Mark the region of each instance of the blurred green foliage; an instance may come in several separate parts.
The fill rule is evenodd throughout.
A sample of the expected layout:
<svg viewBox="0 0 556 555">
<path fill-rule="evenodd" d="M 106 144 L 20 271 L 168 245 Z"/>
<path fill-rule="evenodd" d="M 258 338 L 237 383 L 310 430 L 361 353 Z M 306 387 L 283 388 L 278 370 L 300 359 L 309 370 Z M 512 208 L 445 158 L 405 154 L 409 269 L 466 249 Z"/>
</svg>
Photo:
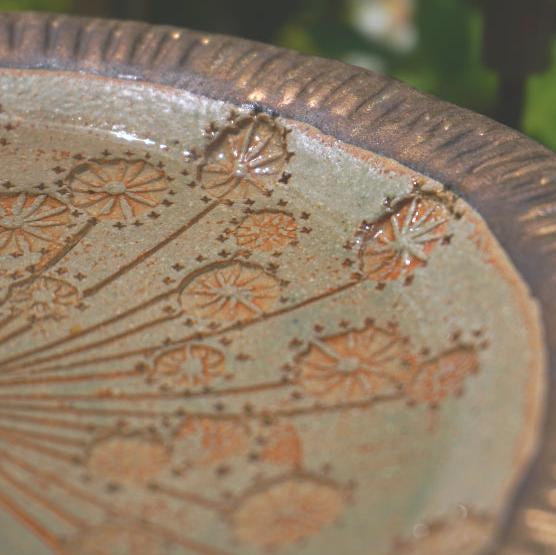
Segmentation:
<svg viewBox="0 0 556 555">
<path fill-rule="evenodd" d="M 282 0 L 280 18 L 269 12 L 268 4 L 262 0 L 205 0 L 198 2 L 187 0 L 118 0 L 101 3 L 107 16 L 138 17 L 159 23 L 169 23 L 212 31 L 236 34 L 278 44 L 311 54 L 340 59 L 389 74 L 404 81 L 421 90 L 454 103 L 491 116 L 494 112 L 498 77 L 482 63 L 482 15 L 478 0 Z M 552 68 L 545 73 L 529 78 L 523 131 L 556 150 L 556 43 L 555 39 Z M 410 7 L 408 21 L 396 21 L 400 25 L 407 24 L 406 34 L 415 31 L 415 42 L 402 48 L 388 40 L 389 29 L 383 36 L 366 33 L 362 23 L 361 6 L 373 3 Z M 0 10 L 28 9 L 73 12 L 92 3 L 79 0 L 0 0 Z M 400 9 L 395 16 L 400 18 Z"/>
<path fill-rule="evenodd" d="M 528 84 L 528 92 L 526 110 L 524 121 L 524 131 L 539 141 L 556 150 L 556 41 L 554 39 L 552 49 L 552 65 L 550 70 L 543 74 L 538 75 L 531 78 Z"/>
<path fill-rule="evenodd" d="M 19 10 L 34 10 L 58 12 L 70 12 L 73 6 L 72 0 L 0 0 L 0 10 L 4 11 Z"/>
<path fill-rule="evenodd" d="M 480 112 L 489 112 L 493 100 L 497 83 L 496 76 L 481 64 L 482 28 L 481 14 L 478 10 L 465 2 L 440 0 L 422 0 L 418 5 L 416 21 L 419 34 L 419 39 L 415 52 L 402 60 L 392 69 L 394 75 L 420 89 L 460 105 L 469 106 Z"/>
</svg>

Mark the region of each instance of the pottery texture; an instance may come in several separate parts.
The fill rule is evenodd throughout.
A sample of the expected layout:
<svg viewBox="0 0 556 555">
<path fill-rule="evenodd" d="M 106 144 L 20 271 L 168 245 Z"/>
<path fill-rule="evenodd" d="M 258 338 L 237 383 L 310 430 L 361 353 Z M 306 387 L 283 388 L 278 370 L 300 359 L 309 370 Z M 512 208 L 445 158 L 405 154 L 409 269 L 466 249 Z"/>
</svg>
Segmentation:
<svg viewBox="0 0 556 555">
<path fill-rule="evenodd" d="M 548 150 L 487 119 L 426 97 L 392 80 L 355 68 L 237 39 L 146 25 L 27 14 L 0 16 L 0 160 L 0 546 L 5 552 L 35 555 L 151 555 L 267 553 L 382 555 L 400 554 L 455 555 L 550 553 L 555 547 L 556 506 L 552 496 L 551 366 L 556 342 L 552 289 L 555 267 L 553 202 L 556 159 Z"/>
</svg>

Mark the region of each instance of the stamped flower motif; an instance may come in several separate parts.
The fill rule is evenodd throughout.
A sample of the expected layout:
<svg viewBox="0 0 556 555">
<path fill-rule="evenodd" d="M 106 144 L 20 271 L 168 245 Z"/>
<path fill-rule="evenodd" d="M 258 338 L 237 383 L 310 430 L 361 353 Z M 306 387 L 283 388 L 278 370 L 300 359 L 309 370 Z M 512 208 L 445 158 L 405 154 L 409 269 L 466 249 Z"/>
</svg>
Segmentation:
<svg viewBox="0 0 556 555">
<path fill-rule="evenodd" d="M 394 332 L 381 329 L 371 325 L 360 331 L 352 331 L 315 340 L 310 345 L 307 350 L 296 358 L 297 382 L 310 394 L 334 403 L 345 402 L 356 402 L 370 399 L 379 394 L 390 393 L 399 389 L 405 376 L 411 375 L 415 362 L 406 349 L 406 342 Z"/>
<path fill-rule="evenodd" d="M 166 525 L 170 523 L 178 523 L 182 527 L 189 524 L 191 512 L 186 504 L 176 503 L 164 493 L 154 487 L 148 487 L 148 495 L 135 496 L 133 503 L 129 503 L 129 497 L 125 495 L 113 498 L 113 508 L 115 513 L 125 516 L 126 521 L 141 522 L 143 526 L 147 523 Z"/>
<path fill-rule="evenodd" d="M 165 468 L 170 463 L 170 454 L 166 445 L 159 438 L 135 434 L 133 435 L 115 435 L 104 438 L 95 443 L 90 450 L 87 463 L 87 467 L 90 473 L 95 477 L 121 484 L 136 485 L 147 484 Z"/>
<path fill-rule="evenodd" d="M 280 285 L 277 279 L 255 266 L 237 262 L 226 266 L 208 271 L 194 279 L 181 293 L 180 300 L 184 312 L 188 315 L 220 323 L 229 322 L 246 321 L 261 316 L 274 307 L 280 296 Z"/>
<path fill-rule="evenodd" d="M 235 232 L 236 241 L 239 246 L 249 249 L 267 251 L 266 252 L 278 250 L 293 242 L 297 239 L 297 226 L 296 221 L 291 215 L 281 212 L 276 212 L 266 211 L 247 216 L 238 227 Z"/>
<path fill-rule="evenodd" d="M 336 521 L 345 507 L 346 499 L 345 493 L 327 484 L 307 479 L 290 478 L 282 481 L 273 483 L 247 496 L 231 516 L 231 522 L 236 538 L 243 543 L 253 545 L 266 550 L 283 548 L 314 536 Z"/>
<path fill-rule="evenodd" d="M 262 445 L 259 457 L 261 461 L 267 462 L 272 464 L 298 467 L 301 465 L 303 457 L 303 449 L 300 437 L 295 427 L 290 424 L 277 424 L 269 427 L 261 433 L 258 434 L 258 440 Z"/>
<path fill-rule="evenodd" d="M 205 155 L 198 167 L 198 178 L 205 190 L 215 198 L 241 199 L 246 198 L 253 192 L 267 193 L 282 174 L 289 157 L 286 139 L 286 130 L 270 117 L 264 114 L 242 118 L 224 128 L 207 147 Z"/>
<path fill-rule="evenodd" d="M 476 351 L 469 347 L 461 347 L 445 353 L 434 359 L 424 364 L 419 368 L 408 386 L 408 397 L 412 402 L 425 403 L 434 406 L 450 396 L 456 396 L 462 393 L 465 380 L 471 375 L 476 374 L 479 368 L 479 363 Z"/>
<path fill-rule="evenodd" d="M 182 451 L 185 463 L 190 467 L 195 467 L 218 464 L 238 456 L 243 456 L 248 452 L 250 443 L 249 429 L 246 423 L 240 421 L 222 420 L 207 418 L 192 418 L 185 421 L 183 425 L 177 430 L 176 441 L 177 457 Z"/>
<path fill-rule="evenodd" d="M 225 371 L 225 356 L 218 350 L 209 346 L 189 344 L 165 352 L 156 357 L 153 367 L 149 374 L 149 380 L 163 386 L 174 388 L 183 388 L 209 386 L 213 381 L 228 377 Z"/>
<path fill-rule="evenodd" d="M 430 198 L 414 197 L 402 203 L 394 213 L 371 224 L 366 224 L 359 238 L 361 245 L 360 256 L 362 272 L 372 280 L 383 281 L 394 280 L 411 274 L 415 269 L 426 265 L 432 251 L 445 235 L 450 214 L 444 205 Z"/>
<path fill-rule="evenodd" d="M 165 173 L 152 165 L 142 160 L 134 160 L 114 159 L 98 161 L 94 160 L 78 165 L 69 175 L 69 184 L 73 197 L 73 205 L 84 210 L 96 218 L 108 220 L 121 220 L 130 221 L 160 204 L 168 187 L 167 180 Z"/>
<path fill-rule="evenodd" d="M 164 541 L 147 532 L 140 526 L 130 526 L 125 523 L 108 523 L 84 530 L 64 545 L 64 552 L 73 555 L 165 555 L 168 551 Z"/>
<path fill-rule="evenodd" d="M 232 459 L 255 454 L 258 461 L 278 466 L 299 467 L 303 457 L 301 440 L 295 427 L 288 423 L 281 423 L 265 426 L 252 422 L 247 422 L 239 419 L 235 420 L 222 420 L 207 418 L 192 418 L 186 420 L 177 431 L 175 444 L 177 456 L 182 458 L 188 467 L 195 468 L 210 466 L 228 462 Z"/>
<path fill-rule="evenodd" d="M 494 526 L 491 519 L 475 515 L 466 511 L 465 514 L 456 519 L 447 521 L 437 521 L 425 526 L 417 538 L 406 542 L 399 542 L 392 554 L 399 555 L 474 555 L 483 550 L 491 538 Z"/>
<path fill-rule="evenodd" d="M 48 195 L 33 195 L 25 193 L 0 195 L 0 255 L 12 254 L 16 256 L 39 251 L 62 245 L 61 238 L 67 230 L 69 222 L 69 215 L 67 206 L 58 200 Z"/>
<path fill-rule="evenodd" d="M 43 320 L 47 319 L 60 320 L 64 319 L 68 314 L 71 308 L 79 303 L 80 297 L 78 290 L 72 285 L 63 280 L 46 276 L 42 276 L 27 287 L 22 287 L 15 290 L 12 299 L 13 305 L 16 312 L 25 314 L 30 320 Z"/>
</svg>

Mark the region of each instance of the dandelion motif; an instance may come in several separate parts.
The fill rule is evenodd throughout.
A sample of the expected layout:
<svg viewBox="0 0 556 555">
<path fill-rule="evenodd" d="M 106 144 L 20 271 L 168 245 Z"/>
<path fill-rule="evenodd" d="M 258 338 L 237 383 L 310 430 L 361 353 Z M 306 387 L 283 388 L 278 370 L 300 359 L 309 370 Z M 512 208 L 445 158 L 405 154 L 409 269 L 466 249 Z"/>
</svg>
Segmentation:
<svg viewBox="0 0 556 555">
<path fill-rule="evenodd" d="M 255 116 L 243 118 L 223 129 L 207 148 L 206 153 L 198 168 L 198 178 L 205 190 L 215 198 L 242 199 L 246 198 L 253 192 L 268 193 L 282 174 L 289 157 L 286 139 L 286 130 L 273 119 L 263 113 Z"/>
<path fill-rule="evenodd" d="M 408 397 L 412 402 L 425 403 L 434 406 L 450 396 L 456 396 L 462 393 L 465 380 L 471 375 L 477 374 L 479 367 L 479 363 L 476 351 L 469 347 L 461 347 L 445 353 L 433 360 L 425 363 L 418 369 L 408 387 Z"/>
<path fill-rule="evenodd" d="M 264 426 L 259 423 L 250 422 L 240 419 L 234 420 L 203 418 L 187 418 L 178 429 L 176 435 L 176 449 L 179 457 L 191 468 L 197 468 L 226 463 L 235 458 L 247 458 L 249 454 L 256 454 L 258 462 L 277 466 L 295 468 L 300 466 L 303 454 L 300 436 L 294 426 L 288 423 L 280 423 Z"/>
<path fill-rule="evenodd" d="M 172 388 L 182 388 L 208 386 L 215 380 L 226 377 L 224 356 L 219 350 L 203 345 L 187 345 L 165 352 L 156 357 L 153 368 L 149 375 L 149 379 L 158 384 Z"/>
<path fill-rule="evenodd" d="M 293 242 L 297 239 L 297 225 L 295 219 L 291 216 L 285 213 L 268 211 L 250 215 L 245 218 L 236 230 L 235 235 L 237 244 L 241 247 L 269 252 L 278 250 Z"/>
<path fill-rule="evenodd" d="M 264 490 L 259 490 L 247 497 L 232 514 L 231 522 L 237 539 L 243 543 L 253 545 L 267 550 L 283 548 L 309 538 L 317 534 L 324 528 L 334 523 L 343 511 L 346 500 L 344 493 L 329 485 L 311 480 L 291 478 L 268 486 Z"/>
<path fill-rule="evenodd" d="M 219 323 L 245 321 L 261 316 L 274 307 L 280 297 L 280 285 L 277 279 L 257 267 L 237 262 L 224 267 L 211 270 L 195 278 L 182 292 L 180 296 L 180 301 L 185 314 Z"/>
<path fill-rule="evenodd" d="M 11 300 L 14 308 L 16 312 L 25 314 L 30 320 L 43 320 L 47 319 L 60 320 L 66 318 L 72 307 L 78 304 L 80 300 L 80 296 L 78 291 L 74 286 L 63 280 L 46 276 L 41 276 L 29 286 L 16 289 Z"/>
<path fill-rule="evenodd" d="M 303 449 L 301 439 L 295 427 L 290 424 L 280 424 L 268 427 L 265 434 L 261 434 L 262 446 L 260 454 L 260 460 L 271 464 L 298 467 L 301 465 L 303 457 Z"/>
<path fill-rule="evenodd" d="M 402 276 L 410 275 L 415 269 L 426 265 L 432 251 L 445 235 L 449 216 L 449 212 L 443 204 L 428 198 L 415 197 L 406 201 L 391 215 L 366 226 L 359 239 L 361 243 L 360 257 L 361 261 L 361 269 L 366 276 L 373 280 L 380 281 L 395 280 Z"/>
<path fill-rule="evenodd" d="M 168 449 L 162 441 L 155 437 L 144 437 L 136 433 L 135 435 L 115 435 L 104 438 L 94 444 L 90 450 L 87 465 L 88 469 L 92 476 L 120 484 L 137 485 L 146 484 L 162 471 L 170 462 L 170 454 Z"/>
<path fill-rule="evenodd" d="M 74 206 L 84 210 L 96 218 L 103 220 L 121 220 L 130 221 L 160 204 L 168 187 L 166 176 L 164 172 L 143 160 L 135 160 L 113 159 L 115 160 L 90 161 L 78 166 L 70 173 L 69 186 L 72 192 Z"/>
<path fill-rule="evenodd" d="M 47 195 L 35 195 L 24 193 L 13 194 L 0 196 L 0 255 L 22 255 L 28 253 L 39 252 L 44 249 L 50 249 L 54 246 L 62 246 L 61 238 L 67 230 L 69 222 L 69 215 L 67 206 L 58 200 Z"/>
<path fill-rule="evenodd" d="M 315 340 L 310 345 L 307 351 L 297 357 L 296 366 L 298 383 L 311 395 L 336 403 L 368 400 L 379 394 L 396 392 L 401 386 L 405 377 L 411 374 L 415 362 L 407 351 L 406 342 L 394 332 L 381 329 L 371 325 L 360 331 L 352 331 Z"/>
<path fill-rule="evenodd" d="M 176 436 L 176 447 L 179 453 L 184 452 L 183 458 L 188 465 L 194 467 L 198 466 L 213 465 L 224 462 L 232 458 L 246 455 L 249 449 L 249 429 L 246 423 L 227 420 L 219 420 L 207 418 L 192 418 L 186 420 L 178 430 Z"/>
</svg>

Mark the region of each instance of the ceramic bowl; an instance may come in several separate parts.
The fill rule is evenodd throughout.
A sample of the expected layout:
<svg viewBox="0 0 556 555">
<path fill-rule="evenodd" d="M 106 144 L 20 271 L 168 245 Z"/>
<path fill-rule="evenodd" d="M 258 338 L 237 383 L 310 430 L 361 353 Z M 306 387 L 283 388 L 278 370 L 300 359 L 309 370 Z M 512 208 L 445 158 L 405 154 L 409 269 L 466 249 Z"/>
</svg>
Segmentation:
<svg viewBox="0 0 556 555">
<path fill-rule="evenodd" d="M 243 40 L 166 27 L 35 14 L 0 15 L 0 549 L 8 555 L 256 555 L 269 552 L 305 555 L 514 555 L 555 552 L 556 544 L 555 406 L 549 374 L 555 356 L 556 158 L 552 152 L 491 120 L 424 95 L 399 82 L 359 68 Z"/>
</svg>

